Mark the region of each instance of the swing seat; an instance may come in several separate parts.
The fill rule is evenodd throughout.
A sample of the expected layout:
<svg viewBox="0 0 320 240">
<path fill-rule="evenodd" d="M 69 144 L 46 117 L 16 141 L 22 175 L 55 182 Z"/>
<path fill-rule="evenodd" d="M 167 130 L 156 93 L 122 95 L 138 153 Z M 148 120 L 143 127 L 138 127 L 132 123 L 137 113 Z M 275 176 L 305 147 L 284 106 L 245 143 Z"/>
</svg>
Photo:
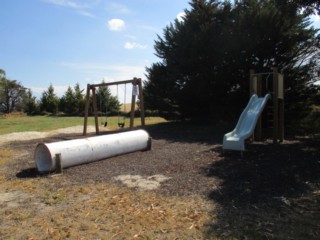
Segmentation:
<svg viewBox="0 0 320 240">
<path fill-rule="evenodd" d="M 125 124 L 126 123 L 118 123 L 119 128 L 124 128 Z"/>
<path fill-rule="evenodd" d="M 104 122 L 104 127 L 107 127 L 107 122 L 108 121 Z"/>
</svg>

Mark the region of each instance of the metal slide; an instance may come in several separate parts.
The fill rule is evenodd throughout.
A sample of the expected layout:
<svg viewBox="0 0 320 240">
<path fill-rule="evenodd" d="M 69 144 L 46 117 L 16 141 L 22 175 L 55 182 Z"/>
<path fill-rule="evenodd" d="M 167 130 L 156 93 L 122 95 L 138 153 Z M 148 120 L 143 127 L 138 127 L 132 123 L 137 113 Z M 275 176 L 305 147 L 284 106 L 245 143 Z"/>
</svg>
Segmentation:
<svg viewBox="0 0 320 240">
<path fill-rule="evenodd" d="M 256 94 L 253 94 L 250 99 L 248 104 L 242 113 L 234 130 L 224 135 L 223 142 L 223 150 L 232 150 L 245 151 L 245 146 L 244 141 L 252 135 L 254 131 L 257 122 L 267 102 L 271 97 L 269 93 L 263 97 L 259 98 Z"/>
</svg>

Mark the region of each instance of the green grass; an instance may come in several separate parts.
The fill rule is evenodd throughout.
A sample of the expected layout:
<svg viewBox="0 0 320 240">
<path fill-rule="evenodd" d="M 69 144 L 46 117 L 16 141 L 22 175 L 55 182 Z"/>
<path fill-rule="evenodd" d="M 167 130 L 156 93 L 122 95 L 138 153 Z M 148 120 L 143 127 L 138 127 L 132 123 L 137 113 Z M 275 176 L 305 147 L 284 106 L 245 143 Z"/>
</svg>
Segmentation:
<svg viewBox="0 0 320 240">
<path fill-rule="evenodd" d="M 14 132 L 35 131 L 47 131 L 79 125 L 83 125 L 84 117 L 71 117 L 39 116 L 20 116 L 18 117 L 0 118 L 0 135 Z M 99 123 L 100 125 L 107 120 L 108 124 L 108 129 L 118 129 L 118 117 L 108 117 L 107 119 L 104 117 L 99 117 Z M 163 118 L 157 117 L 150 118 L 146 118 L 146 124 L 148 125 L 162 122 L 166 122 Z M 88 125 L 94 126 L 94 117 L 89 117 L 88 121 Z M 136 118 L 134 122 L 136 127 L 140 125 L 140 119 Z M 127 117 L 125 120 L 125 127 L 129 126 L 129 121 L 130 121 Z"/>
</svg>

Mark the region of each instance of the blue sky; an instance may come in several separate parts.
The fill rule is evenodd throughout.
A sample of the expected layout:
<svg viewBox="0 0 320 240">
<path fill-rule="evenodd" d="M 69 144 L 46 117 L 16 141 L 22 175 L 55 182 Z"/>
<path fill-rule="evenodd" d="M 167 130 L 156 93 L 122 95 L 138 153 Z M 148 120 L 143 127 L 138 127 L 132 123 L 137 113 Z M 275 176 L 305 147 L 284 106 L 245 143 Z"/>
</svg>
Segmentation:
<svg viewBox="0 0 320 240">
<path fill-rule="evenodd" d="M 154 54 L 154 44 L 157 34 L 161 36 L 164 28 L 189 6 L 188 0 L 27 0 L 1 0 L 0 29 L 0 68 L 6 70 L 7 78 L 20 81 L 26 87 L 31 88 L 33 94 L 39 98 L 44 90 L 52 83 L 57 94 L 61 96 L 69 85 L 73 87 L 78 82 L 83 89 L 89 83 L 97 83 L 104 79 L 108 82 L 131 79 L 136 76 L 145 79 L 145 68 L 158 60 Z M 111 92 L 116 93 L 114 88 Z M 123 93 L 123 88 L 119 92 Z"/>
<path fill-rule="evenodd" d="M 26 87 L 31 88 L 32 92 L 38 99 L 51 83 L 59 97 L 65 92 L 68 86 L 74 86 L 77 82 L 84 89 L 88 83 L 99 83 L 103 79 L 107 82 L 131 79 L 136 76 L 145 79 L 145 68 L 158 61 L 154 53 L 154 44 L 157 34 L 161 36 L 165 27 L 187 8 L 189 8 L 188 0 L 1 0 L 0 29 L 0 68 L 5 70 L 9 79 L 19 81 Z M 316 26 L 320 28 L 320 22 L 319 17 L 313 17 Z M 119 91 L 119 99 L 123 99 L 123 86 Z M 114 87 L 110 90 L 115 94 L 117 89 Z M 131 91 L 129 85 L 126 91 Z"/>
</svg>

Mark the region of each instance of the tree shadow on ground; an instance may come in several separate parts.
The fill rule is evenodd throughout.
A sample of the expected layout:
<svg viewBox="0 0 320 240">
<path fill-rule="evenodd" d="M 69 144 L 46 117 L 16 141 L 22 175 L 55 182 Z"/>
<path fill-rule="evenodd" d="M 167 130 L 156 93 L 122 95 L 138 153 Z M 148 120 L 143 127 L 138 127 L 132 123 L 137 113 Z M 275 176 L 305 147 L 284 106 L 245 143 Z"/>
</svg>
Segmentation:
<svg viewBox="0 0 320 240">
<path fill-rule="evenodd" d="M 319 205 L 320 197 L 320 139 L 301 138 L 287 141 L 279 145 L 254 143 L 248 146 L 248 150 L 243 157 L 238 153 L 233 152 L 225 154 L 223 160 L 214 162 L 206 168 L 201 169 L 210 179 L 211 176 L 223 180 L 220 188 L 209 193 L 209 198 L 220 205 L 220 212 L 208 227 L 208 236 L 218 236 L 224 239 L 320 239 L 320 209 Z"/>
<path fill-rule="evenodd" d="M 149 125 L 143 128 L 150 134 L 150 136 L 154 139 L 160 140 L 161 139 L 171 142 L 197 143 L 215 144 L 217 143 L 221 144 L 224 135 L 227 131 L 231 129 L 230 125 L 226 123 L 211 124 L 207 123 L 191 122 L 167 122 L 151 125 Z"/>
</svg>

